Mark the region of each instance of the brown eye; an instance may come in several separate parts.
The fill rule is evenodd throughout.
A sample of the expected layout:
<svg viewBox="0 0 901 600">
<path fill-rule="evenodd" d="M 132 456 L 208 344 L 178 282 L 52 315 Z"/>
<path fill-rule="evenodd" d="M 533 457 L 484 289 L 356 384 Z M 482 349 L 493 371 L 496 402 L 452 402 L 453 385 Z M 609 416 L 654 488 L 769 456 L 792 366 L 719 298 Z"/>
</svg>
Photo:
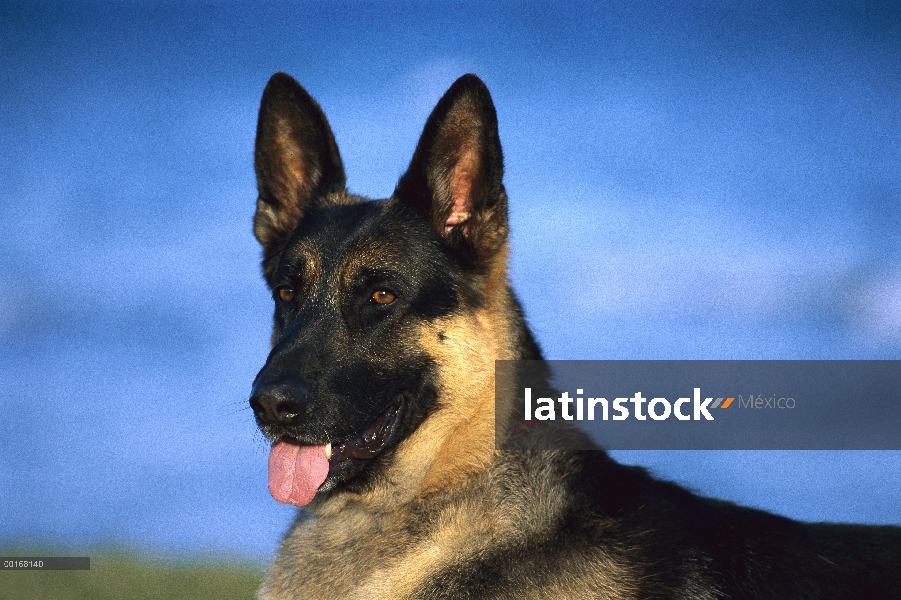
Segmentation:
<svg viewBox="0 0 901 600">
<path fill-rule="evenodd" d="M 392 303 L 397 298 L 394 294 L 388 291 L 384 290 L 378 290 L 373 293 L 371 297 L 374 302 L 381 305 L 386 305 Z"/>
<path fill-rule="evenodd" d="M 293 301 L 295 296 L 293 289 L 286 287 L 281 287 L 277 289 L 277 293 L 279 298 L 282 302 L 289 303 Z"/>
</svg>

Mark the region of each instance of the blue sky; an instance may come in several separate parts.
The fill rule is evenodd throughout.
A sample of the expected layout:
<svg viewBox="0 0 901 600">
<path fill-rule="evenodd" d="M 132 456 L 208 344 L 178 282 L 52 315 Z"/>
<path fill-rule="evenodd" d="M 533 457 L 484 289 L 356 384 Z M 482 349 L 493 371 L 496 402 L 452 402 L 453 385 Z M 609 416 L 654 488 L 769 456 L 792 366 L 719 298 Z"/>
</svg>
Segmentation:
<svg viewBox="0 0 901 600">
<path fill-rule="evenodd" d="M 549 359 L 901 358 L 901 11 L 892 3 L 822 5 L 733 3 L 397 3 L 326 2 L 311 4 L 228 2 L 143 3 L 127 2 L 0 5 L 0 343 L 0 541 L 56 541 L 69 544 L 122 543 L 166 553 L 227 553 L 265 559 L 292 515 L 266 491 L 266 447 L 246 403 L 251 380 L 267 356 L 271 301 L 258 272 L 259 250 L 250 232 L 255 193 L 252 153 L 259 96 L 273 71 L 289 71 L 319 100 L 335 131 L 353 192 L 387 197 L 409 160 L 425 120 L 440 95 L 461 73 L 475 72 L 489 85 L 498 111 L 511 207 L 513 281 Z M 901 452 L 617 453 L 700 491 L 800 518 L 901 523 Z"/>
</svg>

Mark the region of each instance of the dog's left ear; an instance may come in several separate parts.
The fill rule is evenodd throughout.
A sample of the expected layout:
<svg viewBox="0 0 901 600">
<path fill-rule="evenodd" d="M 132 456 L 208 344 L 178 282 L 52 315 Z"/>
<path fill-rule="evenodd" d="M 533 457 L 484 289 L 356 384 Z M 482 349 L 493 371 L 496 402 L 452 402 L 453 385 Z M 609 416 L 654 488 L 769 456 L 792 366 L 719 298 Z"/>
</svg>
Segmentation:
<svg viewBox="0 0 901 600">
<path fill-rule="evenodd" d="M 458 79 L 439 101 L 427 122 L 407 172 L 401 177 L 394 194 L 394 200 L 419 212 L 450 245 L 458 256 L 474 267 L 488 263 L 505 242 L 508 234 L 507 199 L 502 183 L 503 162 L 495 109 L 486 85 L 477 77 L 469 73 Z"/>
</svg>

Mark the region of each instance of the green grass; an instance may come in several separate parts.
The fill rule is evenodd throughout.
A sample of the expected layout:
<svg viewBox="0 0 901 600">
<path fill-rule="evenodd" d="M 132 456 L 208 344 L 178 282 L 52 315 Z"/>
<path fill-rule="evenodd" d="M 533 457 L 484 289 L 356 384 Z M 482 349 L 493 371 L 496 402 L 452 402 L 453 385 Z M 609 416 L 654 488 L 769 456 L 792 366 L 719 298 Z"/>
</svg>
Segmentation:
<svg viewBox="0 0 901 600">
<path fill-rule="evenodd" d="M 117 551 L 99 551 L 91 552 L 16 550 L 0 547 L 0 556 L 91 556 L 91 567 L 90 571 L 50 571 L 0 570 L 0 600 L 182 600 L 232 600 L 253 600 L 263 580 L 264 571 L 261 567 L 233 562 L 193 562 L 167 561 L 145 557 L 139 554 Z"/>
</svg>

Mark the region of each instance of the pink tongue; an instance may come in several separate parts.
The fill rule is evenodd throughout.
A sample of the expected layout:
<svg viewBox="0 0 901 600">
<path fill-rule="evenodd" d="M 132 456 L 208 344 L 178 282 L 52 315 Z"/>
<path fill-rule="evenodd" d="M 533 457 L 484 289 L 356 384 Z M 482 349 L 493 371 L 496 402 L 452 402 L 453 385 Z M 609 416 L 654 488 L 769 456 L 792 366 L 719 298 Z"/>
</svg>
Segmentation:
<svg viewBox="0 0 901 600">
<path fill-rule="evenodd" d="M 325 480 L 328 474 L 329 464 L 325 454 L 325 446 L 297 445 L 284 442 L 280 442 L 272 446 L 268 464 L 269 470 L 269 491 L 278 502 L 300 506 L 308 504 L 314 497 L 318 488 Z"/>
</svg>

